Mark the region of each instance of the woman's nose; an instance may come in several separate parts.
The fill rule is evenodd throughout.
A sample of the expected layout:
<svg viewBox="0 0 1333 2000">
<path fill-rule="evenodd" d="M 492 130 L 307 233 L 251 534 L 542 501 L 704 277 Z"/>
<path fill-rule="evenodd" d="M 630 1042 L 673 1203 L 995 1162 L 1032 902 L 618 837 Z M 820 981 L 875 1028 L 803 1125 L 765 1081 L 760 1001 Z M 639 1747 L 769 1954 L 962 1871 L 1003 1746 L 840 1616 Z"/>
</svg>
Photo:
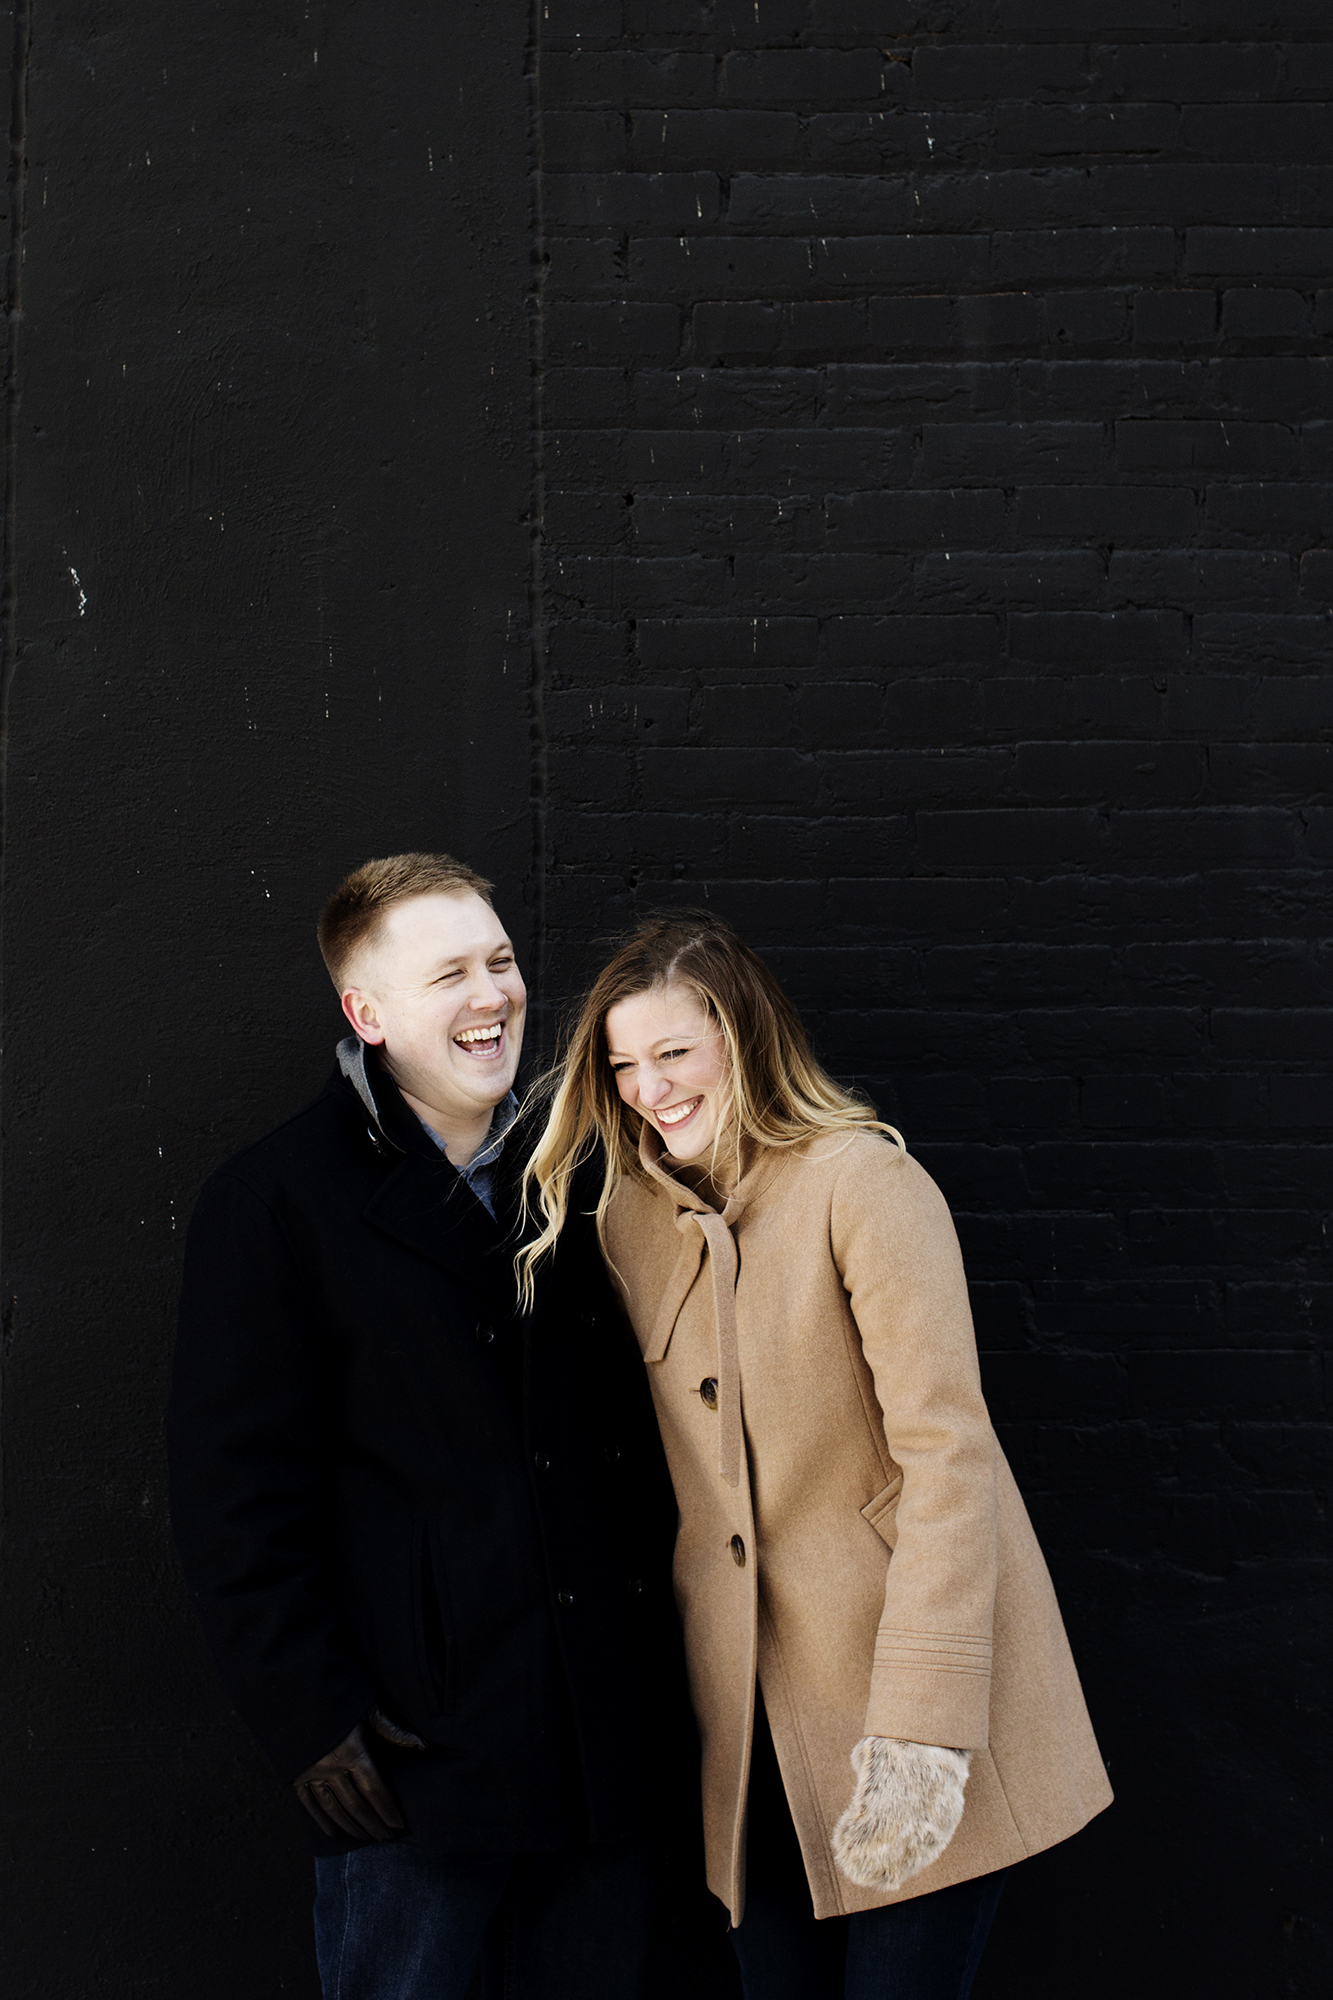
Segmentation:
<svg viewBox="0 0 1333 2000">
<path fill-rule="evenodd" d="M 638 1093 L 641 1101 L 650 1107 L 661 1101 L 669 1093 L 670 1085 L 669 1080 L 653 1070 L 644 1067 L 640 1070 Z"/>
</svg>

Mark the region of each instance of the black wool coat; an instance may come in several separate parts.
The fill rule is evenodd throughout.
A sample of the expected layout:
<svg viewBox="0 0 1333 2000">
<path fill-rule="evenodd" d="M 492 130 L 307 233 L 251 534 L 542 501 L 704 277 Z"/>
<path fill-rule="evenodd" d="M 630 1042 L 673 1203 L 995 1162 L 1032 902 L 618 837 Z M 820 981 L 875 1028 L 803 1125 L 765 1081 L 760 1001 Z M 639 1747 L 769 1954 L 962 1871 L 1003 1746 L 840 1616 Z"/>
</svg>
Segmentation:
<svg viewBox="0 0 1333 2000">
<path fill-rule="evenodd" d="M 372 1744 L 415 1833 L 457 1850 L 500 1852 L 618 1837 L 647 1828 L 695 1762 L 670 1574 L 676 1515 L 638 1349 L 610 1290 L 588 1219 L 576 1214 L 541 1281 L 535 1313 L 519 1316 L 512 1262 L 522 1126 L 513 1127 L 497 1169 L 497 1226 L 382 1071 L 370 1071 L 375 1117 L 340 1073 L 315 1103 L 220 1169 L 205 1186 L 190 1228 L 168 1430 L 173 1525 L 187 1582 L 232 1699 L 284 1778 L 294 1779 L 378 1704 L 429 1742 L 424 1755 Z M 314 1835 L 317 1852 L 351 1846 Z"/>
</svg>

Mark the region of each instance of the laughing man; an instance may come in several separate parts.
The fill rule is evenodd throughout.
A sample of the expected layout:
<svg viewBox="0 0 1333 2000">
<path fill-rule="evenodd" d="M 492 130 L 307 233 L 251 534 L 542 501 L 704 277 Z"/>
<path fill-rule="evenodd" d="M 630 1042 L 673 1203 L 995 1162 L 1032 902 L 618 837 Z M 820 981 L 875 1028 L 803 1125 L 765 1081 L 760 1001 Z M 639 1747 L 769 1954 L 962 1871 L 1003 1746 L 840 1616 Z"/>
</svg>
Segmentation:
<svg viewBox="0 0 1333 2000">
<path fill-rule="evenodd" d="M 353 1032 L 337 1046 L 338 1069 L 317 1101 L 213 1174 L 190 1229 L 170 1428 L 173 1519 L 188 1583 L 234 1703 L 300 1799 L 317 1864 L 316 1942 L 324 1993 L 342 2000 L 461 2000 L 484 1952 L 503 1961 L 504 1992 L 528 2000 L 627 2000 L 640 1988 L 648 1872 L 643 1838 L 682 1759 L 683 1700 L 669 1574 L 675 1514 L 637 1351 L 610 1295 L 590 1229 L 563 1249 L 532 1314 L 519 1315 L 512 1265 L 523 1137 L 515 1091 L 527 995 L 485 879 L 446 856 L 410 854 L 365 863 L 337 889 L 319 920 L 319 944 Z"/>
</svg>

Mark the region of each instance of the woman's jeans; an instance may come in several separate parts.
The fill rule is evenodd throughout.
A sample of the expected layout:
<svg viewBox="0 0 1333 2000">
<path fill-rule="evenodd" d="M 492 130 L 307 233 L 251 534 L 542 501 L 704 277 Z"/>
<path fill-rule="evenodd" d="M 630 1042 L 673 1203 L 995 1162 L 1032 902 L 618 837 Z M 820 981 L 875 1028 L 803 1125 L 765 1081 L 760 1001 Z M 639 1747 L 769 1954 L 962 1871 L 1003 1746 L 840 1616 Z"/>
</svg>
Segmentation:
<svg viewBox="0 0 1333 2000">
<path fill-rule="evenodd" d="M 878 1909 L 816 1922 L 801 1855 L 762 1707 L 756 1717 L 756 1737 L 750 1788 L 746 1899 L 743 1922 L 730 1936 L 740 1966 L 745 2000 L 967 2000 L 1001 1893 L 1004 1870 Z"/>
<path fill-rule="evenodd" d="M 410 1837 L 317 1860 L 316 1947 L 324 2000 L 465 2000 L 471 1980 L 484 1964 L 488 1993 L 503 1993 L 506 2000 L 631 2000 L 639 1993 L 644 1970 L 649 1873 L 645 1850 L 629 1844 L 514 1856 L 461 1856 L 442 1852 Z"/>
</svg>

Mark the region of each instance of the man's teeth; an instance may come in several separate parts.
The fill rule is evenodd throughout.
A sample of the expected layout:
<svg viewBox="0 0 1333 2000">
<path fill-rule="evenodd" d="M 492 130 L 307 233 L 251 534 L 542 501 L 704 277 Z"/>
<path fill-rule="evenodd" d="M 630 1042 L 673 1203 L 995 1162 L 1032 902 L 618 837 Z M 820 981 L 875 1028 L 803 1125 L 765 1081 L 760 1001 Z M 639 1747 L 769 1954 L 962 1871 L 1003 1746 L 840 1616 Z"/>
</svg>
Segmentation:
<svg viewBox="0 0 1333 2000">
<path fill-rule="evenodd" d="M 491 1026 L 462 1032 L 454 1037 L 456 1043 L 464 1045 L 495 1040 L 499 1038 L 503 1029 L 503 1023 L 498 1023 Z"/>
<path fill-rule="evenodd" d="M 702 1100 L 697 1098 L 684 1104 L 661 1110 L 657 1114 L 659 1120 L 662 1124 L 673 1125 L 681 1122 L 696 1109 Z"/>
</svg>

